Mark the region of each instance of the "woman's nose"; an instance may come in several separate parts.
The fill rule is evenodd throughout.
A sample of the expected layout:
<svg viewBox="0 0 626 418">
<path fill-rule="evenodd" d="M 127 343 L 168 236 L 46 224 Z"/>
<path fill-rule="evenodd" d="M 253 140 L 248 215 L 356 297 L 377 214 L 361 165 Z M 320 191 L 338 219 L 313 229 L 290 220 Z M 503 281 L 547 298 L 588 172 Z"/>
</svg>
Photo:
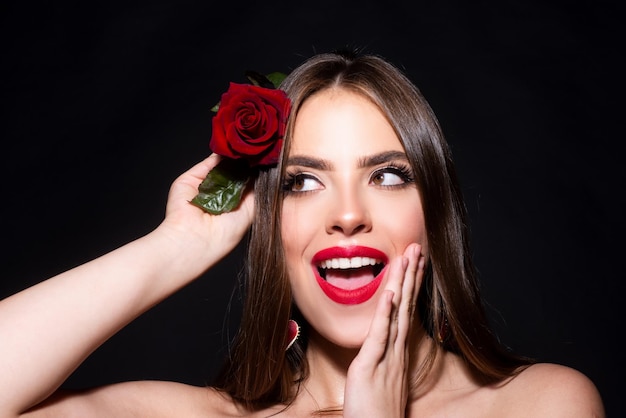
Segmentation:
<svg viewBox="0 0 626 418">
<path fill-rule="evenodd" d="M 338 233 L 349 236 L 359 233 L 368 232 L 371 228 L 371 218 L 364 197 L 353 190 L 340 192 L 334 198 L 334 203 L 330 205 L 329 213 L 327 219 L 327 234 Z"/>
</svg>

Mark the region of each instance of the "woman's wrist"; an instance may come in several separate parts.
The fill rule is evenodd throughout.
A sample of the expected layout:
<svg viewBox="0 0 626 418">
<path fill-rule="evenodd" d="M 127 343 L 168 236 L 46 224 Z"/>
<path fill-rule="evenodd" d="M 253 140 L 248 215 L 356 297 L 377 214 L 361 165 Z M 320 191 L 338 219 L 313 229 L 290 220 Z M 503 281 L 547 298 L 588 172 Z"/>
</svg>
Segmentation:
<svg viewBox="0 0 626 418">
<path fill-rule="evenodd" d="M 209 225 L 202 225 L 197 229 L 184 228 L 173 222 L 166 220 L 146 236 L 155 258 L 159 259 L 165 273 L 170 279 L 177 277 L 190 281 L 196 278 L 212 267 L 234 249 L 239 240 L 224 236 L 216 231 L 212 234 L 207 233 Z M 233 243 L 229 244 L 229 238 Z"/>
</svg>

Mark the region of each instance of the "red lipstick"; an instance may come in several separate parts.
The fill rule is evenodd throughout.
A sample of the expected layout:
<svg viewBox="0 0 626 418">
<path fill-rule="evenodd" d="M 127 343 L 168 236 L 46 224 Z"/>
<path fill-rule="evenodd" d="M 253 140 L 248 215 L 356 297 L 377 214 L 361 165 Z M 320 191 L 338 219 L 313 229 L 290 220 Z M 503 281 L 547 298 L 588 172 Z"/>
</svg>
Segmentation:
<svg viewBox="0 0 626 418">
<path fill-rule="evenodd" d="M 312 260 L 313 269 L 317 281 L 320 287 L 327 297 L 339 304 L 352 305 L 364 303 L 374 295 L 381 283 L 387 268 L 387 256 L 382 252 L 373 248 L 361 246 L 352 246 L 350 247 L 334 247 L 325 249 L 315 254 Z M 367 257 L 379 260 L 386 265 L 370 282 L 363 286 L 351 289 L 345 289 L 335 286 L 327 281 L 319 274 L 318 267 L 321 262 L 331 259 L 348 258 L 354 257 Z"/>
</svg>

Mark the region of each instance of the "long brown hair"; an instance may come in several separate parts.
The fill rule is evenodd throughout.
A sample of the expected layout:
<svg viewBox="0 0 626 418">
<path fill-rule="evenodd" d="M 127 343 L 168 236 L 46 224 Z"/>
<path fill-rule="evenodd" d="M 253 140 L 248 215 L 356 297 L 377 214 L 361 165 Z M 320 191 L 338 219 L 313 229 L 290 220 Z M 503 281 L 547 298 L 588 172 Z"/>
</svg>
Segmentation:
<svg viewBox="0 0 626 418">
<path fill-rule="evenodd" d="M 419 316 L 426 331 L 435 341 L 417 380 L 425 377 L 434 361 L 439 346 L 459 354 L 480 381 L 490 383 L 512 376 L 531 361 L 510 352 L 498 342 L 491 331 L 485 314 L 469 246 L 467 216 L 450 151 L 434 113 L 420 92 L 400 70 L 380 56 L 341 52 L 315 55 L 294 70 L 280 85 L 293 102 L 281 161 L 277 167 L 261 171 L 255 183 L 256 214 L 250 235 L 243 316 L 225 368 L 216 385 L 245 407 L 255 409 L 278 404 L 287 404 L 295 398 L 299 382 L 307 377 L 306 348 L 306 329 L 292 348 L 285 353 L 288 318 L 300 315 L 293 304 L 285 263 L 280 231 L 283 165 L 289 150 L 295 119 L 304 101 L 319 91 L 330 88 L 346 89 L 364 96 L 376 104 L 394 129 L 404 148 L 415 175 L 422 202 L 429 249 L 429 262 L 418 300 Z M 299 322 L 306 328 L 306 322 L 300 318 Z"/>
</svg>

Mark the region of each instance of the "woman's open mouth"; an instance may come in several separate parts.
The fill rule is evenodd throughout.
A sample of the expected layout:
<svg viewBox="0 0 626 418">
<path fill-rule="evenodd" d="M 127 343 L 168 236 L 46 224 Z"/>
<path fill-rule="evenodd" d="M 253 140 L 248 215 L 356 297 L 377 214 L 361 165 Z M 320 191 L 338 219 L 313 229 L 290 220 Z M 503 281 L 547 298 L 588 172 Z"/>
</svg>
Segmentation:
<svg viewBox="0 0 626 418">
<path fill-rule="evenodd" d="M 366 285 L 372 281 L 382 270 L 385 267 L 381 260 L 369 257 L 354 257 L 350 258 L 335 258 L 323 261 L 318 265 L 317 269 L 320 276 L 326 281 L 332 285 L 344 289 L 355 289 Z"/>
<path fill-rule="evenodd" d="M 326 295 L 335 302 L 343 304 L 360 304 L 370 299 L 374 294 L 380 285 L 387 262 L 387 256 L 380 251 L 373 248 L 358 246 L 350 247 L 335 247 L 326 249 L 317 253 L 312 260 L 318 283 Z"/>
</svg>

